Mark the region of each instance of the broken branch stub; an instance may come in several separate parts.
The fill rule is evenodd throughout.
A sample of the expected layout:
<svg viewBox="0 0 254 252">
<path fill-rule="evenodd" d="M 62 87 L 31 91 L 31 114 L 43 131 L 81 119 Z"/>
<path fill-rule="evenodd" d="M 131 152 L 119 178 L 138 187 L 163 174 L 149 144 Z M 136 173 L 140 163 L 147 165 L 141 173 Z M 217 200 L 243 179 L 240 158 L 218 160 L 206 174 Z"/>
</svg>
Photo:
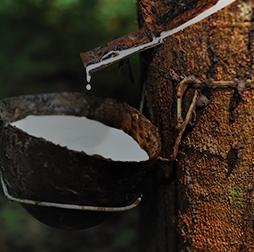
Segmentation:
<svg viewBox="0 0 254 252">
<path fill-rule="evenodd" d="M 0 120 L 1 124 L 0 133 L 1 148 L 0 159 L 3 187 L 5 194 L 9 199 L 20 203 L 34 216 L 43 223 L 56 227 L 67 229 L 76 229 L 94 226 L 110 213 L 127 210 L 136 206 L 140 201 L 143 183 L 154 171 L 161 146 L 158 131 L 146 118 L 135 109 L 125 104 L 109 99 L 103 99 L 76 93 L 62 93 L 60 94 L 50 94 L 16 97 L 0 101 Z M 32 136 L 10 124 L 10 123 L 24 118 L 29 115 L 73 115 L 79 117 L 83 116 L 103 123 L 109 126 L 123 130 L 137 141 L 141 148 L 147 152 L 149 159 L 141 162 L 131 162 L 115 161 L 96 155 L 88 155 L 84 152 L 75 151 L 60 146 L 41 138 Z"/>
<path fill-rule="evenodd" d="M 141 52 L 162 44 L 164 39 L 184 29 L 189 26 L 198 22 L 209 16 L 226 6 L 235 1 L 236 0 L 209 0 L 205 1 L 201 0 L 197 0 L 196 5 L 192 8 L 185 11 L 182 15 L 178 16 L 172 20 L 167 21 L 167 19 L 159 25 L 153 24 L 156 26 L 156 30 L 152 29 L 148 29 L 142 28 L 135 32 L 112 41 L 106 44 L 106 46 L 97 48 L 81 54 L 80 55 L 86 71 L 87 82 L 90 82 L 91 78 L 91 73 L 112 64 L 117 61 L 118 61 L 135 53 Z"/>
</svg>

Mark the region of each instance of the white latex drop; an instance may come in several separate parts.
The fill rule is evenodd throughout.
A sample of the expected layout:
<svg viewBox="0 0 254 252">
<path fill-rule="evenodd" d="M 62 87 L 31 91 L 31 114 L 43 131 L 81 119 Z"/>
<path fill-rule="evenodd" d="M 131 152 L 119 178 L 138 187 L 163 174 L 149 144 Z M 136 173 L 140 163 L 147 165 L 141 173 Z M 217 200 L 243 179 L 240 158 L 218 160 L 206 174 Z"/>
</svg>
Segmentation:
<svg viewBox="0 0 254 252">
<path fill-rule="evenodd" d="M 92 76 L 91 78 L 90 70 L 88 69 L 86 69 L 86 77 L 87 83 L 90 83 Z"/>
<path fill-rule="evenodd" d="M 43 138 L 55 144 L 66 147 L 71 150 L 82 151 L 90 155 L 98 154 L 106 158 L 110 158 L 117 161 L 143 161 L 149 158 L 146 152 L 142 150 L 135 140 L 127 134 L 122 131 L 105 125 L 97 121 L 91 120 L 84 117 L 52 115 L 48 116 L 29 116 L 24 119 L 12 123 L 12 125 L 24 131 L 33 136 Z"/>
<path fill-rule="evenodd" d="M 89 91 L 92 89 L 92 86 L 89 84 L 86 85 L 86 90 Z"/>
</svg>

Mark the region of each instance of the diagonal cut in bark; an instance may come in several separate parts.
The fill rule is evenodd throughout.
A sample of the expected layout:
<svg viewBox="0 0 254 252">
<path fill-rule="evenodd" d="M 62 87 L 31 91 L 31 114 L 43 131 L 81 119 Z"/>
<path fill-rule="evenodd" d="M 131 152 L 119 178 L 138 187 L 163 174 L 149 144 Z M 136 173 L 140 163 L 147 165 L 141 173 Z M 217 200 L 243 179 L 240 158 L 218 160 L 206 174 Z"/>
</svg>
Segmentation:
<svg viewBox="0 0 254 252">
<path fill-rule="evenodd" d="M 112 64 L 117 61 L 118 61 L 135 53 L 141 52 L 162 44 L 164 39 L 186 28 L 187 27 L 196 23 L 211 15 L 219 10 L 235 1 L 233 0 L 209 0 L 205 1 L 201 0 L 197 0 L 196 4 L 193 8 L 186 11 L 181 15 L 175 18 L 156 27 L 156 31 L 152 31 L 152 33 L 160 34 L 156 37 L 144 28 L 130 34 L 117 39 L 107 43 L 105 47 L 99 47 L 90 51 L 80 54 L 83 63 L 86 70 L 86 74 L 87 82 L 90 82 L 91 78 L 91 73 Z"/>
</svg>

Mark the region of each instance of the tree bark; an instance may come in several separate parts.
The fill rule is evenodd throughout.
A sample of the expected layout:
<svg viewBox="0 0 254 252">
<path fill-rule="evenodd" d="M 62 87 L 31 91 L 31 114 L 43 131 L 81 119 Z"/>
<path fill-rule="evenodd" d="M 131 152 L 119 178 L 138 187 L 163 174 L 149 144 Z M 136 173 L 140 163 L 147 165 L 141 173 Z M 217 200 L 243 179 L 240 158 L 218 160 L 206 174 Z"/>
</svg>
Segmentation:
<svg viewBox="0 0 254 252">
<path fill-rule="evenodd" d="M 253 162 L 254 144 L 254 91 L 252 87 L 246 87 L 243 93 L 243 98 L 237 101 L 237 91 L 229 87 L 223 90 L 219 88 L 212 92 L 211 102 L 205 109 L 198 111 L 195 125 L 185 133 L 175 165 L 176 176 L 172 178 L 167 178 L 167 167 L 164 174 L 156 177 L 148 184 L 144 205 L 141 211 L 141 251 L 151 252 L 186 251 L 254 251 L 254 166 Z M 253 76 L 254 26 L 253 22 L 254 18 L 252 1 L 239 1 L 197 24 L 192 26 L 168 39 L 161 46 L 142 54 L 142 69 L 145 88 L 146 100 L 150 118 L 160 130 L 162 142 L 162 151 L 161 156 L 167 158 L 171 157 L 178 132 L 176 128 L 176 88 L 180 78 L 184 76 L 194 75 L 202 81 L 213 79 L 217 81 L 234 81 L 236 78 L 244 83 Z M 190 0 L 154 0 L 149 3 L 162 13 L 174 16 L 184 12 L 184 7 L 196 1 Z M 183 107 L 188 107 L 186 102 Z"/>
</svg>

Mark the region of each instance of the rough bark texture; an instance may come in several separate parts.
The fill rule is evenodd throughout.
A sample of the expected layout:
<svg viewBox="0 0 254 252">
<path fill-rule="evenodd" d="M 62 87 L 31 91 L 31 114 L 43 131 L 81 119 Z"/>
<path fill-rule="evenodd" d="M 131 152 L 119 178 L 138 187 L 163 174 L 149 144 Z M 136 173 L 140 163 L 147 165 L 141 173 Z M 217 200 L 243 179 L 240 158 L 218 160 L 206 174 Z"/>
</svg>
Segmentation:
<svg viewBox="0 0 254 252">
<path fill-rule="evenodd" d="M 237 107 L 238 117 L 235 123 L 230 124 L 228 108 L 233 93 L 229 91 L 227 92 L 218 92 L 214 93 L 212 102 L 202 115 L 192 133 L 185 139 L 181 153 L 179 165 L 180 174 L 179 179 L 181 191 L 179 194 L 179 204 L 182 197 L 186 198 L 188 204 L 180 206 L 179 213 L 179 227 L 180 233 L 184 239 L 185 245 L 193 251 L 254 251 L 254 215 L 253 211 L 254 203 L 254 189 L 253 178 L 254 174 L 253 159 L 254 147 L 253 143 L 254 137 L 254 91 L 246 91 L 244 96 L 245 102 Z M 242 150 L 234 150 L 235 143 L 242 145 Z"/>
<path fill-rule="evenodd" d="M 254 113 L 254 92 L 251 88 L 244 91 L 244 100 L 234 110 L 233 90 L 218 90 L 213 93 L 209 106 L 198 113 L 197 121 L 192 131 L 187 131 L 181 146 L 177 164 L 177 177 L 174 181 L 155 186 L 151 189 L 154 195 L 151 200 L 147 199 L 147 206 L 152 205 L 152 209 L 148 215 L 144 207 L 143 236 L 144 242 L 142 247 L 143 251 L 254 251 L 253 215 L 254 201 L 254 185 L 253 181 L 254 171 L 253 163 Z M 200 23 L 189 28 L 166 40 L 163 46 L 143 54 L 144 68 L 147 101 L 151 119 L 159 127 L 162 139 L 162 156 L 170 158 L 176 135 L 176 76 L 182 76 L 195 75 L 198 79 L 232 80 L 236 78 L 243 80 L 252 79 L 253 69 L 253 5 L 252 1 L 237 1 L 232 5 Z M 176 5 L 176 1 L 156 0 L 156 6 L 175 5 L 174 12 L 181 13 L 185 9 L 179 7 L 196 2 L 189 0 L 181 1 L 182 5 Z"/>
</svg>

